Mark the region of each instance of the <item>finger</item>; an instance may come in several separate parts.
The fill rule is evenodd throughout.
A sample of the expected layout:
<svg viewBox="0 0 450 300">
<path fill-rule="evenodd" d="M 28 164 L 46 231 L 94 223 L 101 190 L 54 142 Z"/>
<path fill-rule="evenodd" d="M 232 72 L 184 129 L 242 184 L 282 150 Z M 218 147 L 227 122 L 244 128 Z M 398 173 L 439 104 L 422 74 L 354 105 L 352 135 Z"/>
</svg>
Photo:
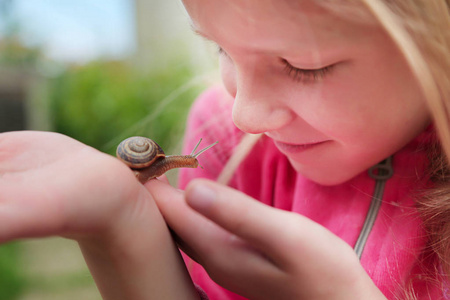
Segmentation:
<svg viewBox="0 0 450 300">
<path fill-rule="evenodd" d="M 231 254 L 234 262 L 243 261 L 248 262 L 258 260 L 258 265 L 262 259 L 267 263 L 267 258 L 258 253 L 251 247 L 233 234 L 231 234 L 219 226 L 203 216 L 188 206 L 184 199 L 184 193 L 156 180 L 153 180 L 146 185 L 156 202 L 167 223 L 179 238 L 178 242 L 188 254 L 200 263 L 204 265 L 213 262 L 218 265 L 223 261 L 224 265 L 223 268 L 232 266 L 229 263 Z"/>
<path fill-rule="evenodd" d="M 263 253 L 275 261 L 281 263 L 286 256 L 286 251 L 292 248 L 292 243 L 308 243 L 308 240 L 312 239 L 314 234 L 314 223 L 304 217 L 267 206 L 240 192 L 207 180 L 194 180 L 188 186 L 186 190 L 186 198 L 188 205 L 203 215 L 228 231 L 240 237 L 258 249 Z M 292 229 L 295 229 L 296 234 L 293 238 Z M 297 251 L 299 245 L 296 245 Z"/>
<path fill-rule="evenodd" d="M 165 183 L 170 184 L 170 183 L 166 175 L 165 174 L 163 175 L 159 177 L 158 176 L 158 180 L 159 180 Z"/>
<path fill-rule="evenodd" d="M 177 235 L 177 240 L 182 246 L 186 253 L 205 268 L 211 278 L 220 285 L 233 291 L 245 295 L 248 291 L 249 286 L 259 287 L 252 290 L 265 290 L 260 287 L 261 281 L 278 281 L 284 273 L 265 256 L 247 243 L 235 235 L 230 233 L 192 209 L 185 202 L 183 192 L 175 189 L 157 180 L 153 180 L 145 185 L 152 194 L 167 223 Z M 258 295 L 248 294 L 250 298 L 262 298 Z"/>
<path fill-rule="evenodd" d="M 207 240 L 215 239 L 218 240 L 224 236 L 225 232 L 219 227 L 190 208 L 184 200 L 184 192 L 176 189 L 165 183 L 158 180 L 151 180 L 144 185 L 152 195 L 165 220 L 169 226 L 185 243 L 189 244 L 192 249 L 201 249 L 201 252 L 208 251 L 210 244 Z M 196 236 L 201 233 L 204 239 L 197 239 Z"/>
</svg>

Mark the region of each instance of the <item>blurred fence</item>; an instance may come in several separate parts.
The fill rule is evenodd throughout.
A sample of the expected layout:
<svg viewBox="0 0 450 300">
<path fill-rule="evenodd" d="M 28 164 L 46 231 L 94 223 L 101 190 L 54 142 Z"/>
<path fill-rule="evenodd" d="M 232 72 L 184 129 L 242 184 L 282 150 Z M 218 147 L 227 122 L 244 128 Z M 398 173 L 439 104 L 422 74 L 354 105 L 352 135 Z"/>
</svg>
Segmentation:
<svg viewBox="0 0 450 300">
<path fill-rule="evenodd" d="M 0 68 L 0 132 L 29 129 L 42 130 L 51 130 L 51 119 L 49 115 L 49 103 L 45 97 L 46 89 L 46 80 L 32 69 L 28 68 L 9 66 L 4 66 Z"/>
</svg>

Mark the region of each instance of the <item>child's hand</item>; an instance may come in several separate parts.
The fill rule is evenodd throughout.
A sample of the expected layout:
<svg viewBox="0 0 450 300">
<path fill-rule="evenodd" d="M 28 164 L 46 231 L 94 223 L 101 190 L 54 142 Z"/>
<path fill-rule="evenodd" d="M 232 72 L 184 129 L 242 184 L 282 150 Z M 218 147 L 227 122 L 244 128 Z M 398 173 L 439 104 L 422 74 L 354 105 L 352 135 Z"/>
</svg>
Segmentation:
<svg viewBox="0 0 450 300">
<path fill-rule="evenodd" d="M 60 134 L 37 132 L 13 132 L 0 134 L 0 243 L 17 238 L 57 235 L 69 237 L 78 241 L 90 269 L 104 299 L 198 299 L 198 295 L 188 275 L 168 229 L 156 205 L 148 192 L 137 180 L 129 168 L 112 156 L 107 155 Z"/>
<path fill-rule="evenodd" d="M 195 180 L 186 188 L 185 201 L 183 193 L 172 189 L 168 186 L 154 181 L 147 184 L 168 224 L 178 236 L 180 245 L 191 257 L 202 265 L 217 283 L 228 289 L 251 299 L 385 299 L 364 271 L 352 249 L 343 241 L 321 226 L 297 214 L 279 210 L 266 206 L 235 190 L 204 180 Z"/>
<path fill-rule="evenodd" d="M 124 208 L 134 209 L 144 198 L 138 195 L 143 192 L 129 170 L 114 158 L 65 136 L 59 134 L 39 132 L 12 132 L 0 134 L 0 242 L 16 238 L 54 235 L 77 236 L 94 235 L 120 221 L 124 214 Z"/>
</svg>

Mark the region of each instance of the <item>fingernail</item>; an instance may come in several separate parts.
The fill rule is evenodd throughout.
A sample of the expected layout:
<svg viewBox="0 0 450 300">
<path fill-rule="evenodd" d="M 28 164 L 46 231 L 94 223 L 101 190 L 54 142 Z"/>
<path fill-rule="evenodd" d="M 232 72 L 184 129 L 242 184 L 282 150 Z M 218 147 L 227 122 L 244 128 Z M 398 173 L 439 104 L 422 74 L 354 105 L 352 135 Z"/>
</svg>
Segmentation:
<svg viewBox="0 0 450 300">
<path fill-rule="evenodd" d="M 206 185 L 202 184 L 197 184 L 192 187 L 187 195 L 187 201 L 190 206 L 196 210 L 201 211 L 207 210 L 212 204 L 216 198 L 216 193 L 213 189 Z"/>
</svg>

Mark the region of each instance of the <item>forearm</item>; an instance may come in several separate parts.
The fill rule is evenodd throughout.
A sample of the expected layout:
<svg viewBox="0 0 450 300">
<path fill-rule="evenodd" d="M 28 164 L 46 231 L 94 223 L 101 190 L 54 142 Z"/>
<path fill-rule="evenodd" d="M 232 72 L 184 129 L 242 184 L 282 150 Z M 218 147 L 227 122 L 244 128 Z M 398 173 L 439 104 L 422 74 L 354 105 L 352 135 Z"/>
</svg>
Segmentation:
<svg viewBox="0 0 450 300">
<path fill-rule="evenodd" d="M 156 206 L 151 202 L 146 214 L 140 214 L 130 222 L 121 225 L 113 234 L 109 234 L 101 239 L 83 239 L 79 244 L 89 268 L 104 299 L 110 300 L 121 299 L 139 300 L 158 299 L 200 299 L 189 276 L 178 250 L 171 237 L 168 229 Z"/>
</svg>

